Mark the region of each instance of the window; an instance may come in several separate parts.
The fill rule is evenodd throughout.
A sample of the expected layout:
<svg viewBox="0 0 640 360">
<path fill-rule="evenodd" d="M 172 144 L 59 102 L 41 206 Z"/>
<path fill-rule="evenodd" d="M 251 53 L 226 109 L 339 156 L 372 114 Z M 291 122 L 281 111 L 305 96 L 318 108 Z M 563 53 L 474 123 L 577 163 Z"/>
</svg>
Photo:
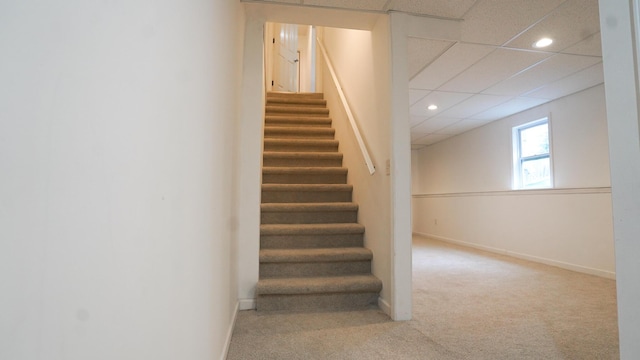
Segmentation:
<svg viewBox="0 0 640 360">
<path fill-rule="evenodd" d="M 550 138 L 549 133 L 548 118 L 544 118 L 539 120 L 513 128 L 513 149 L 514 157 L 513 180 L 514 189 L 552 188 L 552 171 L 550 151 Z"/>
</svg>

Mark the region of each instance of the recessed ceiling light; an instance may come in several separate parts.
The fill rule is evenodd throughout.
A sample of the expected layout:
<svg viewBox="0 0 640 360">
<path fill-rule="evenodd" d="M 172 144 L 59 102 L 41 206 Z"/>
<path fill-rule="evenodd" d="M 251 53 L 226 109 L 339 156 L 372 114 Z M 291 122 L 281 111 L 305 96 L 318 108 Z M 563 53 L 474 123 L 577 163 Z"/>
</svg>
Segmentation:
<svg viewBox="0 0 640 360">
<path fill-rule="evenodd" d="M 549 38 L 542 38 L 534 43 L 533 46 L 533 47 L 538 48 L 543 48 L 548 46 L 552 44 L 553 42 L 553 40 Z"/>
<path fill-rule="evenodd" d="M 430 110 L 434 110 L 438 109 L 438 106 L 434 104 L 432 104 L 428 106 L 427 109 Z"/>
</svg>

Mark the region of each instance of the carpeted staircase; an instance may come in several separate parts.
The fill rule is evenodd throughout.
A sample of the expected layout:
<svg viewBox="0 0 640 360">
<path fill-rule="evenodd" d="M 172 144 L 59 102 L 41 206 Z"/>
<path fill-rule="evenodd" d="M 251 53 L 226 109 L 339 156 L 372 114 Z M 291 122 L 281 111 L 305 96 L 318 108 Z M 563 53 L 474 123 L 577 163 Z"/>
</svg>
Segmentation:
<svg viewBox="0 0 640 360">
<path fill-rule="evenodd" d="M 338 152 L 338 141 L 334 139 L 334 131 L 325 101 L 320 93 L 267 93 L 264 142 L 261 217 L 260 279 L 257 285 L 257 310 L 262 311 L 275 311 L 342 310 L 362 308 L 377 304 L 378 295 L 382 287 L 382 282 L 371 274 L 371 251 L 363 247 L 364 227 L 357 223 L 358 205 L 352 202 L 352 185 L 347 184 L 347 169 L 342 167 L 342 154 Z"/>
</svg>

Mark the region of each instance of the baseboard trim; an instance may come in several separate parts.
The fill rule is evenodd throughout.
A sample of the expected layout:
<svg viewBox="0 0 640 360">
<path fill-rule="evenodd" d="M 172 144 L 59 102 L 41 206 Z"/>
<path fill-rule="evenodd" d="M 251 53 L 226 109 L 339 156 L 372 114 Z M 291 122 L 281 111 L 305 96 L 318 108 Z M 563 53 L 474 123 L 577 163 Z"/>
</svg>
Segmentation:
<svg viewBox="0 0 640 360">
<path fill-rule="evenodd" d="M 238 311 L 239 313 L 239 306 L 240 302 L 236 302 L 235 308 L 229 327 L 225 341 L 224 351 L 221 355 L 220 360 L 225 360 L 227 357 L 233 332 L 235 327 Z"/>
<path fill-rule="evenodd" d="M 582 273 L 588 274 L 615 280 L 616 276 L 615 272 L 607 271 L 564 262 L 515 252 L 505 249 L 497 248 L 468 242 L 431 234 L 417 232 L 413 232 L 414 235 L 430 238 L 454 244 L 477 249 L 530 261 L 544 264 Z"/>
<path fill-rule="evenodd" d="M 240 299 L 239 302 L 239 309 L 240 311 L 247 310 L 255 310 L 256 308 L 256 300 L 254 299 Z"/>
<path fill-rule="evenodd" d="M 379 297 L 378 300 L 378 305 L 381 310 L 386 314 L 391 317 L 391 307 L 389 303 L 381 297 Z"/>
</svg>

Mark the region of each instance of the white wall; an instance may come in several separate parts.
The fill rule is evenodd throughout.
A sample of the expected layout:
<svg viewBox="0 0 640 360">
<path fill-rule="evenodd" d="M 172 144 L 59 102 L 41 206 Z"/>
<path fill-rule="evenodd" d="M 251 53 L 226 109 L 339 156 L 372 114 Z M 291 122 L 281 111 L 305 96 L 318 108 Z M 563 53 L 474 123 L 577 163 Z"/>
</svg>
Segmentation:
<svg viewBox="0 0 640 360">
<path fill-rule="evenodd" d="M 237 1 L 115 2 L 69 0 L 61 3 L 38 1 L 3 3 L 0 7 L 0 155 L 0 359 L 209 359 L 222 357 L 236 305 L 235 277 L 231 222 L 233 157 L 238 66 L 236 29 L 243 23 L 240 6 Z"/>
<path fill-rule="evenodd" d="M 638 49 L 637 45 L 638 33 L 637 20 L 640 14 L 637 5 L 628 0 L 600 1 L 600 15 L 606 88 L 608 124 L 610 148 L 613 211 L 614 215 L 616 252 L 616 275 L 620 352 L 621 359 L 640 359 L 640 283 L 637 278 L 640 273 L 640 263 L 637 258 L 640 254 L 640 208 L 638 200 L 640 196 L 640 147 L 638 101 L 638 91 L 640 80 L 638 76 Z"/>
<path fill-rule="evenodd" d="M 260 211 L 262 163 L 262 142 L 264 115 L 265 93 L 264 61 L 265 19 L 245 6 L 246 12 L 242 66 L 242 91 L 239 129 L 237 175 L 239 193 L 237 195 L 238 202 L 235 214 L 239 225 L 237 234 L 238 254 L 238 260 L 236 265 L 238 270 L 238 297 L 241 310 L 245 310 L 255 308 L 255 287 L 259 279 Z"/>
<path fill-rule="evenodd" d="M 359 222 L 365 226 L 365 246 L 373 251 L 372 272 L 383 281 L 383 289 L 381 293 L 381 306 L 385 311 L 390 312 L 391 287 L 390 178 L 385 172 L 385 161 L 390 158 L 390 108 L 389 41 L 388 18 L 382 15 L 372 31 L 326 28 L 318 30 L 345 94 L 376 168 L 376 172 L 371 176 L 355 139 L 328 70 L 324 69 L 318 74 L 323 74 L 322 84 L 340 144 L 340 151 L 344 153 L 344 165 L 349 169 L 348 180 L 354 187 L 353 197 L 355 202 L 359 204 Z"/>
<path fill-rule="evenodd" d="M 414 152 L 413 170 L 414 174 L 414 232 L 491 250 L 510 253 L 514 255 L 603 276 L 614 277 L 615 268 L 611 213 L 607 129 L 604 96 L 604 87 L 601 85 L 512 116 Z M 555 187 L 562 190 L 511 191 L 512 152 L 511 128 L 546 116 L 550 118 Z"/>
<path fill-rule="evenodd" d="M 312 26 L 308 25 L 298 25 L 300 35 L 298 39 L 298 49 L 300 53 L 299 65 L 300 71 L 300 87 L 299 92 L 314 92 L 312 80 L 312 73 L 313 75 L 312 67 L 315 63 L 315 54 L 313 50 L 314 48 L 315 39 L 313 36 Z"/>
</svg>

